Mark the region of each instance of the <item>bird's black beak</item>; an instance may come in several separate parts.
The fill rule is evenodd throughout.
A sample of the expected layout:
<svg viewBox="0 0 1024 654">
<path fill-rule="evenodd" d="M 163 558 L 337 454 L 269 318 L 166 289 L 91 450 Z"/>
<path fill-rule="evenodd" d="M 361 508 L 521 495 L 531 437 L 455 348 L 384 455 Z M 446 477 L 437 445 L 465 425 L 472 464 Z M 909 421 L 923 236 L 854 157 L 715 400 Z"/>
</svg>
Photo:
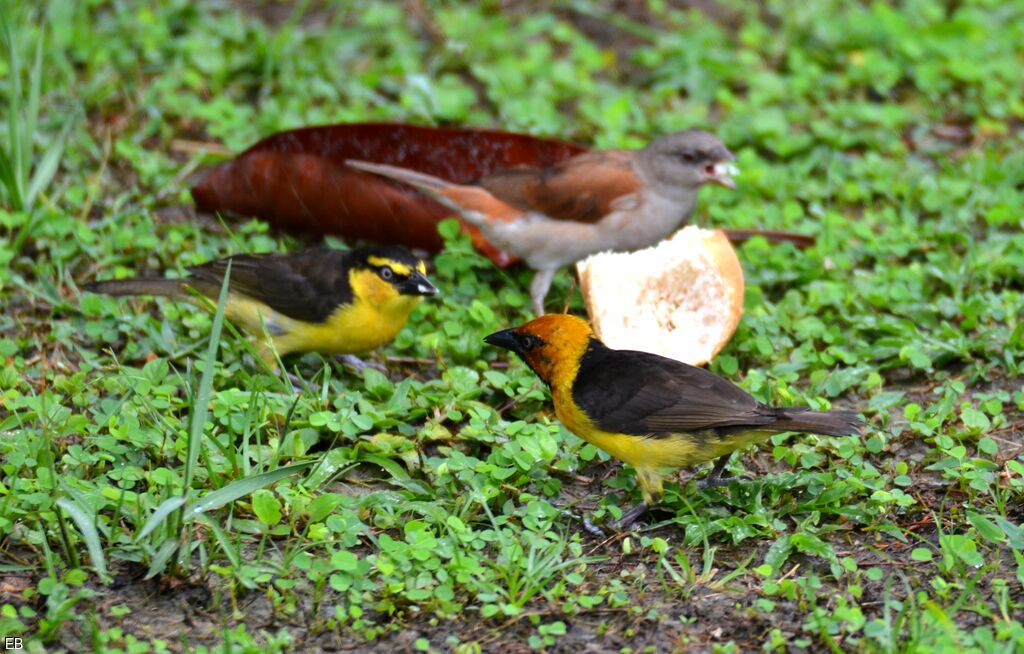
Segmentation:
<svg viewBox="0 0 1024 654">
<path fill-rule="evenodd" d="M 408 277 L 397 284 L 399 291 L 404 295 L 432 296 L 438 294 L 438 289 L 421 273 L 417 271 L 413 271 Z"/>
<path fill-rule="evenodd" d="M 517 353 L 521 350 L 519 340 L 513 328 L 509 328 L 495 332 L 485 337 L 484 340 L 488 344 L 510 350 Z"/>
</svg>

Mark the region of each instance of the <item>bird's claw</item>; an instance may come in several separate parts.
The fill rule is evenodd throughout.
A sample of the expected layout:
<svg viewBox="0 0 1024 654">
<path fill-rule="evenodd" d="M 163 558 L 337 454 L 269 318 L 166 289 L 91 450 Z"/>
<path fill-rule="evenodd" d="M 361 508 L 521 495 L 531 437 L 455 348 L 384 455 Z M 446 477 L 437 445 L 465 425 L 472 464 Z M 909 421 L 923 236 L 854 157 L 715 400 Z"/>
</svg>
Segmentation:
<svg viewBox="0 0 1024 654">
<path fill-rule="evenodd" d="M 620 518 L 604 526 L 593 523 L 586 513 L 578 514 L 568 509 L 563 509 L 562 513 L 568 517 L 581 522 L 585 531 L 592 536 L 603 539 L 628 530 L 638 518 L 646 512 L 648 508 L 647 504 L 641 503 L 623 513 Z"/>
<path fill-rule="evenodd" d="M 729 476 L 728 477 L 719 475 L 709 475 L 709 476 L 699 480 L 696 483 L 697 487 L 703 489 L 709 489 L 727 485 L 733 477 Z"/>
<path fill-rule="evenodd" d="M 584 529 L 593 536 L 597 538 L 604 538 L 608 535 L 602 527 L 591 522 L 588 516 L 584 514 L 581 517 Z"/>
<path fill-rule="evenodd" d="M 698 488 L 707 489 L 719 487 L 727 485 L 732 481 L 737 480 L 751 481 L 755 477 L 748 474 L 740 474 L 738 475 L 710 475 L 702 479 L 696 481 Z"/>
<path fill-rule="evenodd" d="M 287 377 L 291 384 L 293 389 L 297 393 L 301 393 L 305 391 L 305 385 L 302 379 L 296 375 L 292 373 L 286 373 Z"/>
<path fill-rule="evenodd" d="M 625 531 L 631 527 L 639 517 L 643 515 L 648 509 L 648 505 L 642 502 L 641 503 L 624 512 L 619 519 L 609 524 L 609 528 L 617 532 Z"/>
<path fill-rule="evenodd" d="M 383 364 L 373 361 L 365 360 L 351 354 L 338 355 L 337 359 L 343 364 L 353 369 L 357 374 L 361 374 L 367 367 L 372 368 L 381 372 L 386 372 L 386 368 Z"/>
<path fill-rule="evenodd" d="M 569 509 L 563 509 L 562 514 L 570 518 L 581 522 L 585 531 L 596 538 L 604 538 L 609 535 L 601 526 L 594 524 L 586 513 L 582 513 L 578 514 Z"/>
</svg>

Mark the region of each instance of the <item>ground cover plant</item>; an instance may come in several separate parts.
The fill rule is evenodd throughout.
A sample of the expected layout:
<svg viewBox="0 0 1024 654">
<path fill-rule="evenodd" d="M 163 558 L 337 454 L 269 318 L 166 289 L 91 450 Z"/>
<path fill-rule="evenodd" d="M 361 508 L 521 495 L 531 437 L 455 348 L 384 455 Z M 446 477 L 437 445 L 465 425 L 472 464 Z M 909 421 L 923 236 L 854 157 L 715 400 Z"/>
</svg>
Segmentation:
<svg viewBox="0 0 1024 654">
<path fill-rule="evenodd" d="M 702 2 L 303 2 L 2 2 L 0 145 L 0 636 L 22 637 L 31 651 L 306 651 L 348 649 L 415 651 L 700 651 L 1011 652 L 1024 650 L 1024 233 L 1024 4 L 988 1 L 872 3 L 725 0 Z M 608 146 L 638 146 L 658 134 L 695 125 L 715 130 L 739 157 L 739 189 L 705 189 L 695 220 L 705 225 L 791 229 L 818 236 L 807 250 L 753 240 L 738 250 L 747 278 L 746 312 L 735 338 L 711 366 L 766 402 L 857 408 L 870 424 L 863 437 L 779 436 L 729 463 L 743 477 L 720 489 L 699 490 L 684 470 L 639 531 L 596 540 L 578 519 L 611 520 L 639 497 L 633 474 L 568 433 L 551 414 L 545 390 L 523 365 L 482 344 L 482 335 L 528 318 L 528 270 L 497 270 L 447 223 L 431 277 L 442 290 L 376 358 L 388 370 L 357 372 L 312 354 L 288 363 L 307 386 L 302 393 L 254 359 L 251 347 L 217 314 L 162 300 L 117 300 L 79 292 L 94 278 L 184 267 L 227 254 L 295 249 L 303 242 L 253 221 L 196 215 L 186 190 L 196 171 L 274 131 L 310 124 L 367 120 L 492 126 Z M 562 272 L 550 294 L 583 311 L 569 273 Z"/>
</svg>

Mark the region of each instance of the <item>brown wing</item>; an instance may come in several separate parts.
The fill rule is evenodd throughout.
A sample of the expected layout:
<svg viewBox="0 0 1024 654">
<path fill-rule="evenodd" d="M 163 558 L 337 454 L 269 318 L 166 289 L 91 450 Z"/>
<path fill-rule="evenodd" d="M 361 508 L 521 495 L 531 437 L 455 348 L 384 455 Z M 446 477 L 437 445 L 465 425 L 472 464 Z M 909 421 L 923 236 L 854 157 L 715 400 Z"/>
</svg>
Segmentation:
<svg viewBox="0 0 1024 654">
<path fill-rule="evenodd" d="M 230 260 L 231 266 L 229 286 L 232 292 L 246 296 L 264 303 L 276 311 L 293 319 L 321 323 L 341 304 L 350 303 L 353 298 L 348 279 L 349 252 L 327 249 L 313 249 L 302 252 L 289 254 L 239 255 L 214 261 L 191 268 L 189 282 L 205 295 L 216 298 Z"/>
<path fill-rule="evenodd" d="M 596 223 L 613 210 L 612 205 L 616 200 L 635 193 L 640 188 L 640 181 L 632 166 L 633 156 L 630 152 L 612 150 L 580 154 L 564 162 L 545 168 L 519 168 L 498 172 L 480 179 L 477 183 L 502 201 L 522 209 L 542 213 L 553 219 L 590 223 Z"/>
</svg>

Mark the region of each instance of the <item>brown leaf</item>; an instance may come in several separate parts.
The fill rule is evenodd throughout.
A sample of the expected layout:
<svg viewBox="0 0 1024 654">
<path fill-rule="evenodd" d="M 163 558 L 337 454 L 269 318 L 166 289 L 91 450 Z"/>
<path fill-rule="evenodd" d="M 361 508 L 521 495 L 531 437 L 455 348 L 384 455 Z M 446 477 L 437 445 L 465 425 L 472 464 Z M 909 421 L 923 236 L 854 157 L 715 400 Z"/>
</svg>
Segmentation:
<svg viewBox="0 0 1024 654">
<path fill-rule="evenodd" d="M 548 166 L 585 151 L 584 147 L 565 142 L 494 130 L 426 127 L 383 123 L 367 123 L 311 127 L 278 133 L 259 142 L 234 159 L 211 169 L 191 191 L 200 210 L 259 217 L 284 229 L 322 234 L 334 234 L 382 243 L 400 244 L 435 251 L 443 246 L 435 226 L 452 212 L 412 188 L 348 168 L 344 160 L 356 159 L 411 168 L 455 182 L 470 182 L 497 170 L 519 166 Z M 474 228 L 464 225 L 478 248 L 500 266 L 511 264 L 514 259 L 487 242 Z"/>
</svg>

